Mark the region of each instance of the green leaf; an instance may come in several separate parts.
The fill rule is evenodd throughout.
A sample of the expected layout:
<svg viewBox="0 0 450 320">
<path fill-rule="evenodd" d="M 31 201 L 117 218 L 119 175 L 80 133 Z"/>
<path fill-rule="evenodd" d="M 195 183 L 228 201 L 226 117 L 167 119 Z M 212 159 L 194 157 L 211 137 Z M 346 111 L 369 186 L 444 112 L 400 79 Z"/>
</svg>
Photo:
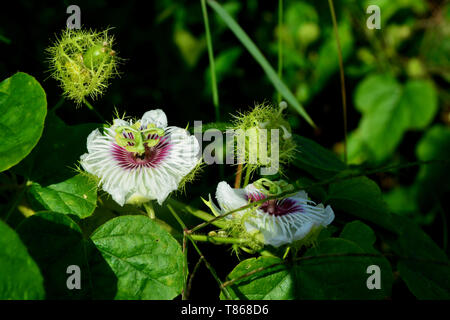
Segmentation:
<svg viewBox="0 0 450 320">
<path fill-rule="evenodd" d="M 362 112 L 363 116 L 357 129 L 360 147 L 362 153 L 366 153 L 366 157 L 371 158 L 376 161 L 382 161 L 391 156 L 402 139 L 404 132 L 410 129 L 423 129 L 432 121 L 436 113 L 438 107 L 436 90 L 430 81 L 422 80 L 410 80 L 403 87 L 392 75 L 370 75 L 361 82 L 356 89 L 355 100 L 355 104 L 358 110 Z M 366 145 L 372 152 L 364 152 L 362 145 Z M 353 154 L 351 158 L 356 158 L 361 156 Z"/>
<path fill-rule="evenodd" d="M 265 267 L 267 269 L 237 282 L 229 287 L 229 291 L 233 299 L 250 300 L 286 300 L 295 298 L 293 289 L 294 287 L 293 279 L 287 266 L 282 264 L 274 267 L 268 268 L 269 266 L 282 262 L 280 258 L 262 256 L 258 258 L 252 258 L 245 260 L 238 264 L 228 276 L 226 280 L 235 279 L 253 270 Z M 225 299 L 225 296 L 221 293 L 220 299 Z"/>
<path fill-rule="evenodd" d="M 28 253 L 26 248 L 16 233 L 4 222 L 0 221 L 0 296 L 0 300 L 18 300 L 29 299 L 34 300 L 39 299 L 43 299 L 45 295 L 42 276 L 38 267 Z"/>
<path fill-rule="evenodd" d="M 418 143 L 416 149 L 417 158 L 421 161 L 437 160 L 437 162 L 425 164 L 421 167 L 416 179 L 419 186 L 418 197 L 422 209 L 428 211 L 436 203 L 436 199 L 450 191 L 450 167 L 449 163 L 450 155 L 450 128 L 440 125 L 436 125 L 429 129 Z"/>
<path fill-rule="evenodd" d="M 404 230 L 398 240 L 399 246 L 397 250 L 399 255 L 417 259 L 440 261 L 447 265 L 411 259 L 403 259 L 399 261 L 398 268 L 400 275 L 414 295 L 420 299 L 450 299 L 450 263 L 445 253 L 421 230 L 415 226 L 410 226 Z"/>
<path fill-rule="evenodd" d="M 75 215 L 81 218 L 85 218 L 89 216 L 93 213 L 96 206 L 97 196 L 97 183 L 85 175 L 79 174 L 65 181 L 44 187 L 37 183 L 33 183 L 30 187 L 29 192 L 45 209 L 56 212 Z"/>
<path fill-rule="evenodd" d="M 28 74 L 19 72 L 0 83 L 0 142 L 0 172 L 6 170 L 15 165 L 28 155 L 38 142 L 42 134 L 44 126 L 44 122 L 47 111 L 46 95 L 43 89 L 37 80 Z"/>
<path fill-rule="evenodd" d="M 209 6 L 220 16 L 230 29 L 241 42 L 265 72 L 267 76 L 277 90 L 287 101 L 310 125 L 314 127 L 314 123 L 303 107 L 298 101 L 289 89 L 278 76 L 276 72 L 254 43 L 228 12 L 217 2 L 213 0 L 207 0 Z"/>
<path fill-rule="evenodd" d="M 399 108 L 407 109 L 409 114 L 409 122 L 408 129 L 424 129 L 434 118 L 438 109 L 438 99 L 436 90 L 432 82 L 427 80 L 412 80 L 407 82 L 405 86 L 401 102 Z"/>
<path fill-rule="evenodd" d="M 373 251 L 373 246 L 376 240 L 376 237 L 372 229 L 365 224 L 359 221 L 354 221 L 345 225 L 345 226 L 340 235 L 340 239 L 341 238 L 353 241 L 361 247 L 368 252 Z"/>
<path fill-rule="evenodd" d="M 376 183 L 366 177 L 359 177 L 357 178 L 347 179 L 330 185 L 326 204 L 328 204 L 335 210 L 340 210 L 348 213 L 360 219 L 374 223 L 384 228 L 393 232 L 398 232 L 394 221 L 383 199 L 381 191 Z"/>
<path fill-rule="evenodd" d="M 383 74 L 370 75 L 358 84 L 355 93 L 355 105 L 358 110 L 363 113 L 376 111 L 376 110 L 381 104 L 383 109 L 392 109 L 398 102 L 401 95 L 401 86 L 393 76 Z"/>
<path fill-rule="evenodd" d="M 184 278 L 183 271 L 186 266 L 181 248 L 175 239 L 152 220 L 144 216 L 122 216 L 109 221 L 96 230 L 91 238 L 118 278 L 116 299 L 172 299 L 181 293 Z"/>
<path fill-rule="evenodd" d="M 351 240 L 331 238 L 320 242 L 318 246 L 310 249 L 305 253 L 305 257 L 310 256 L 312 257 L 322 255 L 342 255 L 344 256 L 318 257 L 303 261 L 297 265 L 294 269 L 296 280 L 296 297 L 302 299 L 384 299 L 390 296 L 392 285 L 392 270 L 385 258 L 358 256 L 345 256 L 345 254 L 359 254 L 372 253 L 372 249 L 367 251 L 368 242 L 368 238 L 361 237 L 361 231 L 356 232 L 347 230 L 346 236 L 362 242 L 358 244 Z M 380 275 L 381 289 L 368 289 L 367 284 L 367 280 L 371 274 L 367 274 L 367 268 L 372 265 L 376 265 L 380 267 Z"/>
<path fill-rule="evenodd" d="M 361 137 L 366 145 L 373 151 L 377 161 L 382 161 L 392 154 L 402 137 L 409 124 L 409 113 L 407 109 L 399 107 L 402 93 L 402 87 L 393 77 L 385 75 L 377 75 L 366 78 L 357 89 L 355 99 L 355 103 L 358 109 L 362 111 L 364 115 L 359 124 L 359 130 Z"/>
<path fill-rule="evenodd" d="M 417 188 L 416 184 L 411 186 L 394 188 L 382 196 L 389 207 L 391 211 L 397 214 L 405 216 L 410 215 L 418 211 L 418 208 L 416 200 L 417 198 Z"/>
<path fill-rule="evenodd" d="M 301 136 L 294 134 L 293 138 L 299 151 L 295 155 L 295 159 L 292 163 L 293 165 L 310 173 L 318 178 L 326 178 L 346 169 L 346 165 L 333 153 L 311 140 Z"/>
<path fill-rule="evenodd" d="M 53 212 L 41 212 L 28 218 L 19 226 L 18 231 L 22 239 L 29 249 L 30 253 L 43 271 L 44 275 L 47 297 L 51 299 L 84 299 L 88 298 L 99 299 L 171 299 L 180 294 L 182 287 L 184 259 L 179 244 L 155 222 L 143 216 L 123 216 L 110 220 L 96 230 L 90 238 L 83 236 L 82 232 L 75 222 L 66 215 Z M 65 284 L 69 276 L 66 271 L 69 265 L 78 265 L 81 270 L 81 290 L 69 290 Z"/>
<path fill-rule="evenodd" d="M 100 125 L 90 123 L 72 126 L 68 126 L 58 117 L 53 112 L 49 112 L 42 138 L 36 147 L 27 158 L 14 168 L 15 172 L 34 182 L 37 182 L 43 186 L 58 183 L 74 176 L 75 170 L 81 155 L 87 152 L 86 142 L 89 134 Z"/>
<path fill-rule="evenodd" d="M 239 279 L 229 286 L 231 295 L 235 299 L 354 299 L 382 299 L 390 296 L 392 284 L 392 271 L 387 259 L 363 255 L 376 252 L 371 245 L 373 232 L 366 226 L 360 223 L 355 223 L 346 230 L 345 236 L 361 242 L 361 244 L 345 239 L 328 238 L 322 241 L 314 248 L 310 249 L 304 254 L 303 259 L 291 264 L 278 258 L 270 257 L 251 258 L 240 263 L 229 275 L 226 280 Z M 367 286 L 367 280 L 369 276 L 366 269 L 373 264 L 380 267 L 381 288 L 370 290 Z M 370 230 L 369 236 L 363 237 L 363 232 Z M 254 272 L 249 276 L 244 276 L 250 272 Z"/>
<path fill-rule="evenodd" d="M 26 245 L 31 255 L 37 263 L 42 271 L 44 278 L 45 289 L 47 294 L 47 299 L 87 299 L 92 298 L 113 299 L 115 295 L 117 279 L 111 269 L 90 240 L 83 238 L 82 232 L 75 222 L 66 215 L 52 212 L 40 212 L 22 221 L 17 230 L 22 240 Z M 69 276 L 66 269 L 72 265 L 79 266 L 81 273 L 81 289 L 69 290 L 66 283 Z"/>
</svg>

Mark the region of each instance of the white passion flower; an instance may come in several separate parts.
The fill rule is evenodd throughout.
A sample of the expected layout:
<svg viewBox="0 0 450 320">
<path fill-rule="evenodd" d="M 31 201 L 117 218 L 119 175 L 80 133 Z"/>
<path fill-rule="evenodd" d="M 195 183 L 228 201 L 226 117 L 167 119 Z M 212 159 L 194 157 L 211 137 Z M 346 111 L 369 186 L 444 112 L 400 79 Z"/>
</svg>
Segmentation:
<svg viewBox="0 0 450 320">
<path fill-rule="evenodd" d="M 287 198 L 277 199 L 271 199 L 259 205 L 257 209 L 251 208 L 238 211 L 225 218 L 236 219 L 242 219 L 243 225 L 248 233 L 253 234 L 260 232 L 263 238 L 263 243 L 277 247 L 287 244 L 290 244 L 307 238 L 310 234 L 319 228 L 328 226 L 334 219 L 334 213 L 330 206 L 325 207 L 321 204 L 316 205 L 313 201 L 309 200 L 306 191 L 301 191 L 292 196 Z M 216 192 L 216 196 L 220 209 L 215 206 L 210 199 L 209 205 L 215 214 L 223 214 L 247 205 L 250 203 L 262 200 L 268 197 L 269 193 L 256 182 L 241 189 L 232 189 L 228 183 L 223 181 L 218 184 Z M 274 186 L 278 183 L 271 182 Z"/>
<path fill-rule="evenodd" d="M 121 119 L 115 119 L 112 126 L 104 128 L 103 133 L 96 129 L 87 137 L 87 145 L 88 153 L 81 156 L 81 166 L 88 172 L 96 176 L 100 179 L 99 183 L 105 191 L 109 193 L 116 202 L 122 206 L 126 203 L 138 204 L 156 199 L 160 205 L 171 192 L 178 189 L 180 183 L 196 166 L 199 162 L 199 144 L 196 138 L 192 136 L 184 129 L 167 125 L 167 117 L 161 109 L 146 111 L 141 120 L 134 122 Z"/>
</svg>

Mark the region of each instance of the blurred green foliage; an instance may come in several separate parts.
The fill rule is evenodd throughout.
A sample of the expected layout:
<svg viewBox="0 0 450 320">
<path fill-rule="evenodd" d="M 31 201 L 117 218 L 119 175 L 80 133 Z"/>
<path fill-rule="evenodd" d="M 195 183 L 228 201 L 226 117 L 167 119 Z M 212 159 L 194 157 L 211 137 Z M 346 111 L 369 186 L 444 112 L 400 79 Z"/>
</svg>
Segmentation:
<svg viewBox="0 0 450 320">
<path fill-rule="evenodd" d="M 298 187 L 309 187 L 308 194 L 332 206 L 338 213 L 334 228 L 343 227 L 339 238 L 331 238 L 333 231 L 321 234 L 321 248 L 308 250 L 307 254 L 359 252 L 370 253 L 379 251 L 434 260 L 447 261 L 450 182 L 450 102 L 448 88 L 450 77 L 450 3 L 437 0 L 340 0 L 335 2 L 348 95 L 348 164 L 343 163 L 343 129 L 339 77 L 338 53 L 327 1 L 284 0 L 283 23 L 277 22 L 277 2 L 224 0 L 219 3 L 239 24 L 267 59 L 272 68 L 276 69 L 279 39 L 282 45 L 282 80 L 310 115 L 319 128 L 313 131 L 293 110 L 288 115 L 299 152 L 286 175 Z M 103 1 L 81 3 L 85 25 L 115 25 L 118 36 L 118 45 L 125 58 L 121 79 L 112 83 L 103 101 L 95 107 L 110 119 L 113 105 L 134 115 L 142 115 L 143 103 L 167 108 L 170 121 L 186 125 L 186 120 L 201 119 L 205 122 L 213 119 L 211 77 L 204 26 L 199 1 L 162 0 L 152 2 L 148 19 L 130 21 L 129 15 L 140 11 L 138 2 L 130 2 L 119 9 L 110 7 Z M 63 108 L 56 108 L 48 113 L 43 131 L 25 133 L 24 150 L 17 157 L 6 148 L 0 164 L 4 170 L 23 160 L 8 173 L 0 175 L 2 185 L 17 185 L 17 176 L 33 182 L 27 195 L 30 206 L 37 210 L 45 209 L 90 218 L 80 221 L 86 231 L 96 230 L 87 223 L 100 225 L 118 214 L 131 213 L 130 207 L 116 208 L 100 196 L 101 206 L 94 210 L 90 202 L 75 208 L 71 202 L 80 192 L 86 194 L 86 190 L 75 190 L 68 179 L 74 175 L 74 167 L 85 147 L 85 137 L 98 125 L 88 122 L 86 113 L 66 103 Z M 221 111 L 225 128 L 231 114 L 263 99 L 277 101 L 277 92 L 258 64 L 230 30 L 228 25 L 208 6 Z M 352 298 L 360 296 L 358 289 L 348 291 L 346 284 L 366 265 L 380 258 L 330 260 L 332 267 L 292 264 L 289 270 L 283 264 L 265 272 L 269 275 L 241 285 L 239 292 L 248 298 Z M 0 81 L 5 79 L 20 69 L 35 75 L 44 87 L 50 107 L 60 98 L 55 83 L 46 82 L 44 52 L 50 33 L 61 30 L 65 16 L 56 13 L 64 9 L 41 5 L 37 15 L 28 1 L 18 1 L 43 29 L 3 25 L 0 19 L 0 48 L 9 53 L 0 63 Z M 409 290 L 418 298 L 448 298 L 448 267 L 402 261 L 392 268 L 399 271 Z M 79 263 L 86 264 L 97 262 L 99 253 L 93 246 L 97 237 L 84 239 L 74 220 L 58 215 L 53 219 L 45 212 L 19 227 L 20 235 L 32 245 L 34 241 L 26 230 L 40 229 L 46 223 L 73 236 L 75 250 L 93 250 L 92 255 Z M 190 187 L 188 195 L 178 197 L 196 208 L 202 208 L 200 197 L 215 189 L 219 173 L 209 166 L 201 179 Z M 249 269 L 278 262 L 278 258 L 261 257 L 244 260 L 231 272 L 230 277 L 242 275 Z M 366 27 L 366 8 L 373 3 L 381 8 L 381 30 L 371 30 Z M 43 297 L 40 274 L 36 281 L 26 285 L 26 278 L 17 279 L 25 289 L 18 293 L 0 292 L 4 295 L 28 293 L 28 297 Z M 0 222 L 0 226 L 19 250 L 18 260 L 4 266 L 10 270 L 21 260 L 32 261 L 7 227 Z M 0 204 L 4 218 L 12 225 L 18 221 L 12 212 L 22 195 L 15 197 L 13 206 Z M 233 262 L 224 250 L 219 255 L 214 247 L 214 258 L 224 262 L 224 270 Z M 41 258 L 41 248 L 37 245 L 31 253 L 42 267 L 52 264 Z M 181 290 L 178 277 L 174 287 L 166 288 L 165 297 L 173 297 Z M 319 281 L 327 271 L 336 282 L 337 289 Z M 373 294 L 378 298 L 390 297 L 392 280 L 388 278 L 386 290 Z M 42 103 L 30 97 L 33 103 L 23 102 L 45 116 Z M 301 291 L 292 278 L 307 280 L 311 290 Z M 9 85 L 7 81 L 0 84 L 0 105 Z M 100 265 L 99 270 L 114 278 L 108 266 Z M 231 167 L 222 175 L 232 179 L 235 168 Z M 16 190 L 10 190 L 1 197 L 9 201 Z M 37 274 L 36 265 L 28 262 L 29 271 Z M 113 297 L 115 293 L 108 290 L 99 296 Z M 17 113 L 15 120 L 28 120 L 22 113 Z M 125 221 L 128 228 L 134 229 L 137 222 Z M 165 235 L 156 224 L 147 227 Z M 158 208 L 161 217 L 168 215 L 166 208 Z M 278 290 L 266 292 L 268 283 Z M 319 285 L 323 288 L 323 296 L 315 291 Z M 150 289 L 143 297 L 153 297 Z M 429 236 L 416 226 L 425 227 Z M 27 95 L 18 95 L 17 99 L 26 99 Z M 173 220 L 166 223 L 177 228 Z M 95 12 L 99 21 L 92 21 Z M 347 289 L 339 293 L 340 285 Z M 19 126 L 7 124 L 9 129 Z M 349 218 L 363 221 L 349 222 Z"/>
</svg>

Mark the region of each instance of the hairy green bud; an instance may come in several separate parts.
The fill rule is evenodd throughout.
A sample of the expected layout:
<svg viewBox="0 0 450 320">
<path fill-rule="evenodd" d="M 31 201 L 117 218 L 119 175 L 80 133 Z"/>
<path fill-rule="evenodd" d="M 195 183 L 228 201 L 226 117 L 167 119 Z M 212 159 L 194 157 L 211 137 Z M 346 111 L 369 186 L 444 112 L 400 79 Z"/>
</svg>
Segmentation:
<svg viewBox="0 0 450 320">
<path fill-rule="evenodd" d="M 283 115 L 283 110 L 287 108 L 286 102 L 281 102 L 278 108 L 268 104 L 261 104 L 257 105 L 249 112 L 236 115 L 233 128 L 237 136 L 237 141 L 241 141 L 245 140 L 245 150 L 237 144 L 237 155 L 245 164 L 250 164 L 253 171 L 259 167 L 270 166 L 272 157 L 276 154 L 280 167 L 289 162 L 293 157 L 296 150 L 296 146 L 291 133 L 291 128 L 288 122 Z M 273 142 L 278 144 L 277 150 L 272 150 L 272 129 L 278 130 L 279 136 L 277 140 Z M 266 150 L 259 150 L 265 146 L 266 144 Z"/>
<path fill-rule="evenodd" d="M 63 90 L 63 95 L 80 105 L 87 97 L 94 99 L 103 94 L 108 86 L 110 79 L 119 73 L 117 71 L 117 66 L 120 61 L 112 47 L 114 42 L 114 38 L 108 34 L 108 30 L 99 32 L 88 30 L 67 29 L 63 31 L 60 37 L 55 41 L 54 45 L 47 49 L 52 77 L 59 81 Z"/>
</svg>

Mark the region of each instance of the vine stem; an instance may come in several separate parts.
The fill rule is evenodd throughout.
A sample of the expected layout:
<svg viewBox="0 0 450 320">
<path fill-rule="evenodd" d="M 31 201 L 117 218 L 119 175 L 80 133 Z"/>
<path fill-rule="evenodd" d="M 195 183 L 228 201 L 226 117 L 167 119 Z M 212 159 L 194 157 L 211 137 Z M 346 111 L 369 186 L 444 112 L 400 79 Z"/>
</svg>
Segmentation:
<svg viewBox="0 0 450 320">
<path fill-rule="evenodd" d="M 246 244 L 248 240 L 238 238 L 226 237 L 221 237 L 205 235 L 193 234 L 191 234 L 192 239 L 197 241 L 206 242 L 210 242 L 216 244 Z"/>
<path fill-rule="evenodd" d="M 236 175 L 234 187 L 236 189 L 240 188 L 241 181 L 242 177 L 243 165 L 242 163 L 239 163 L 236 171 Z"/>
<path fill-rule="evenodd" d="M 224 287 L 222 282 L 218 276 L 215 270 L 205 257 L 197 245 L 191 234 L 192 231 L 187 229 L 186 225 L 184 223 L 178 215 L 174 210 L 169 204 L 167 207 L 171 213 L 183 229 L 184 230 L 184 234 L 190 241 L 199 255 L 201 259 L 203 259 L 204 262 L 206 266 L 218 284 L 221 290 L 225 295 L 227 299 L 232 300 L 232 298 L 230 294 L 226 288 Z"/>
<path fill-rule="evenodd" d="M 216 76 L 215 63 L 213 49 L 211 36 L 208 17 L 207 9 L 205 0 L 201 0 L 201 4 L 204 23 L 205 27 L 208 55 L 210 67 L 211 77 L 211 85 L 213 98 L 213 102 L 215 110 L 215 115 L 216 121 L 220 121 L 220 114 L 219 103 L 218 90 Z"/>
<path fill-rule="evenodd" d="M 329 5 L 333 23 L 333 28 L 335 35 L 337 46 L 338 58 L 339 62 L 340 74 L 341 90 L 343 109 L 344 134 L 344 162 L 347 163 L 347 157 L 348 159 L 347 152 L 347 102 L 345 86 L 345 81 L 343 61 L 341 45 L 338 32 L 338 27 L 334 7 L 333 0 L 328 0 Z"/>
<path fill-rule="evenodd" d="M 83 102 L 92 112 L 96 114 L 96 115 L 102 122 L 106 122 L 102 115 L 86 100 L 83 100 Z"/>
<path fill-rule="evenodd" d="M 51 110 L 54 112 L 63 105 L 64 101 L 64 99 L 62 96 Z"/>
<path fill-rule="evenodd" d="M 246 169 L 246 173 L 244 181 L 244 185 L 243 186 L 244 188 L 248 185 L 252 169 L 253 169 L 252 165 L 248 165 Z"/>
<path fill-rule="evenodd" d="M 185 262 L 186 262 L 183 266 L 183 273 L 184 277 L 182 293 L 182 300 L 186 300 L 188 296 L 188 290 L 187 286 L 188 272 L 189 274 L 187 263 L 188 260 L 187 255 L 188 254 L 187 249 L 187 238 L 185 233 L 183 233 L 183 244 L 182 251 L 184 258 Z"/>
<path fill-rule="evenodd" d="M 283 62 L 282 39 L 281 34 L 282 32 L 283 20 L 283 0 L 279 0 L 278 5 L 278 76 L 281 80 L 282 78 Z M 277 98 L 279 104 L 281 101 L 281 96 L 280 92 L 277 93 Z"/>
<path fill-rule="evenodd" d="M 189 297 L 192 286 L 194 276 L 196 275 L 197 271 L 204 259 L 201 257 L 200 257 L 195 266 L 189 278 L 188 285 L 187 283 L 185 297 L 187 299 Z"/>
</svg>

